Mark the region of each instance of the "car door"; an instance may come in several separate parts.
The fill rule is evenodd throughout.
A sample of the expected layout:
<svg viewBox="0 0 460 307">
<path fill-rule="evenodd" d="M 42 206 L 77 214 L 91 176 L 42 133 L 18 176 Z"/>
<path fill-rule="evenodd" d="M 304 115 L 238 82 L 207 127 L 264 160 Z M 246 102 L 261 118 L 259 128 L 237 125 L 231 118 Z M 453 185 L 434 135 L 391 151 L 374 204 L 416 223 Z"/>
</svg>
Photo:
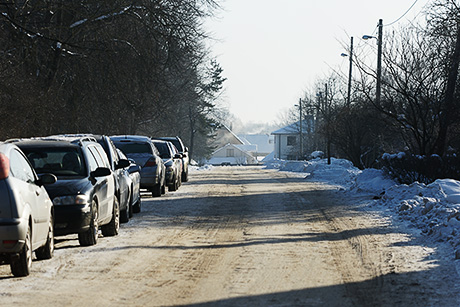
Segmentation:
<svg viewBox="0 0 460 307">
<path fill-rule="evenodd" d="M 109 180 L 112 179 L 113 181 L 113 176 L 107 176 L 101 177 L 94 178 L 95 182 L 94 188 L 95 190 L 95 194 L 97 195 L 99 204 L 99 219 L 102 220 L 106 219 L 111 214 L 111 210 L 109 214 L 109 210 L 113 205 L 108 203 L 111 199 L 113 202 L 113 198 L 109 196 Z M 96 160 L 97 167 L 107 167 L 101 157 L 99 153 L 94 145 L 89 145 L 87 148 L 92 159 Z"/>
<path fill-rule="evenodd" d="M 43 242 L 47 238 L 49 227 L 50 216 L 52 203 L 44 187 L 36 184 L 37 177 L 32 167 L 25 156 L 20 151 L 15 148 L 13 148 L 10 153 L 10 165 L 11 175 L 15 178 L 14 182 L 15 188 L 17 188 L 25 208 L 29 207 L 32 217 L 33 222 L 32 227 L 32 245 L 34 246 L 38 243 Z"/>
</svg>

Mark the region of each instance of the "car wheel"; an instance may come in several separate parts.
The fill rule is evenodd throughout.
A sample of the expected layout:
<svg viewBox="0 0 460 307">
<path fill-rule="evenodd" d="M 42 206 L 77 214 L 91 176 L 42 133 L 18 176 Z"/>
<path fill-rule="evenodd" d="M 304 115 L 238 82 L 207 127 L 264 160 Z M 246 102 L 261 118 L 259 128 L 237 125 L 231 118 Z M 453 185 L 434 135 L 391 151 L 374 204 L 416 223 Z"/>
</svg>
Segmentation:
<svg viewBox="0 0 460 307">
<path fill-rule="evenodd" d="M 129 202 L 129 206 L 128 210 L 129 218 L 132 218 L 133 216 L 133 199 L 132 192 L 130 198 Z"/>
<path fill-rule="evenodd" d="M 35 252 L 37 259 L 42 260 L 46 259 L 50 259 L 53 257 L 54 251 L 54 223 L 52 218 L 50 218 L 49 225 L 49 230 L 47 239 L 45 245 L 37 249 Z"/>
<path fill-rule="evenodd" d="M 161 193 L 162 191 L 162 187 L 161 183 L 159 183 L 153 187 L 151 191 L 152 192 L 152 196 L 155 197 L 159 197 L 163 194 Z"/>
<path fill-rule="evenodd" d="M 102 227 L 102 234 L 105 236 L 114 236 L 118 235 L 119 231 L 120 221 L 120 213 L 119 202 L 117 197 L 114 197 L 114 203 L 113 207 L 112 218 L 110 222 Z"/>
<path fill-rule="evenodd" d="M 177 179 L 178 178 L 174 177 L 173 182 L 169 187 L 168 185 L 168 191 L 176 191 L 177 189 Z"/>
<path fill-rule="evenodd" d="M 97 244 L 99 227 L 98 222 L 98 213 L 97 204 L 95 200 L 92 201 L 91 214 L 91 219 L 89 229 L 86 231 L 78 234 L 78 236 L 79 242 L 81 246 L 89 246 Z"/>
<path fill-rule="evenodd" d="M 126 208 L 124 210 L 120 212 L 120 221 L 121 223 L 125 223 L 129 221 L 130 214 L 129 211 L 131 201 L 131 197 L 130 197 L 127 204 L 126 203 Z"/>
<path fill-rule="evenodd" d="M 183 172 L 182 173 L 182 182 L 187 182 L 188 180 L 188 170 L 187 170 Z"/>
<path fill-rule="evenodd" d="M 31 233 L 30 226 L 28 226 L 24 245 L 19 255 L 11 259 L 11 263 L 10 265 L 13 276 L 19 277 L 26 276 L 30 274 L 30 270 L 32 263 L 32 254 L 31 237 Z"/>
<path fill-rule="evenodd" d="M 133 206 L 133 212 L 136 213 L 140 213 L 141 211 L 141 196 L 139 191 L 138 199 L 137 201 Z"/>
</svg>

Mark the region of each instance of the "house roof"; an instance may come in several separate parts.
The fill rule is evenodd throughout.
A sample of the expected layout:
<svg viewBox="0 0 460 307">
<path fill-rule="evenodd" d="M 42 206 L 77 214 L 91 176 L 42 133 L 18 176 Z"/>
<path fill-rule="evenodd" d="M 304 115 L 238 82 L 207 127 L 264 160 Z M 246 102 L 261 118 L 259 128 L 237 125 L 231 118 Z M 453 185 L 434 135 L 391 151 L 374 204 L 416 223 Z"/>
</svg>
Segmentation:
<svg viewBox="0 0 460 307">
<path fill-rule="evenodd" d="M 297 122 L 277 130 L 271 133 L 271 134 L 276 135 L 280 135 L 295 134 L 299 134 L 299 126 L 300 124 L 298 120 Z"/>
<path fill-rule="evenodd" d="M 221 151 L 230 147 L 235 149 L 241 152 L 246 156 L 251 157 L 253 157 L 250 153 L 245 150 L 244 149 L 244 145 L 242 149 L 241 145 L 237 145 L 228 143 L 224 146 L 220 148 L 219 148 L 213 152 L 213 155 Z"/>
<path fill-rule="evenodd" d="M 244 135 L 239 135 L 240 139 L 242 139 L 245 143 L 246 144 L 252 144 L 257 145 L 257 147 L 255 151 L 263 153 L 269 153 L 274 150 L 274 146 L 273 142 L 274 136 L 269 134 L 246 134 Z M 271 144 L 270 142 L 271 139 Z"/>
</svg>

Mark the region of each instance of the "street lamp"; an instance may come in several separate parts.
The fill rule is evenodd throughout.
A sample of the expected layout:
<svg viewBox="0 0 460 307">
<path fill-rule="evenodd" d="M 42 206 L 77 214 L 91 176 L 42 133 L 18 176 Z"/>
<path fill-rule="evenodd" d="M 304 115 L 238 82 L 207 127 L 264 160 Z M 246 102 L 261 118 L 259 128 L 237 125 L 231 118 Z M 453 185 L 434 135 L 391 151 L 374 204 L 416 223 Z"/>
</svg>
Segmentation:
<svg viewBox="0 0 460 307">
<path fill-rule="evenodd" d="M 377 70 L 377 75 L 376 96 L 376 105 L 380 107 L 381 87 L 381 72 L 382 52 L 382 48 L 383 24 L 383 20 L 379 18 L 378 31 L 378 37 L 367 35 L 363 35 L 363 39 L 365 40 L 374 38 L 377 39 L 378 49 Z"/>
<path fill-rule="evenodd" d="M 353 51 L 353 37 L 351 37 L 350 46 L 350 54 L 342 53 L 341 56 L 344 57 L 349 56 L 349 69 L 348 84 L 347 103 L 348 108 L 350 105 L 351 87 L 352 73 L 352 69 Z"/>
</svg>

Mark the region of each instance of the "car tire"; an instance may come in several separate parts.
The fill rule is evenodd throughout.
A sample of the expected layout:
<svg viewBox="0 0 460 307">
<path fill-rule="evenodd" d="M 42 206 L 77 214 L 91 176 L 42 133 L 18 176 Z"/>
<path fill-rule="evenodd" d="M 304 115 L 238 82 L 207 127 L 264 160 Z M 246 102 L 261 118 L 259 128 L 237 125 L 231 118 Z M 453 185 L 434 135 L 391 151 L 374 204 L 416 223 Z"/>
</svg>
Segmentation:
<svg viewBox="0 0 460 307">
<path fill-rule="evenodd" d="M 162 191 L 162 187 L 161 183 L 159 183 L 153 187 L 151 191 L 152 192 L 152 196 L 155 197 L 159 197 L 163 194 L 161 193 Z"/>
<path fill-rule="evenodd" d="M 13 275 L 17 277 L 29 276 L 32 263 L 32 256 L 31 235 L 31 231 L 30 226 L 28 226 L 24 245 L 19 255 L 11 259 L 10 267 Z"/>
<path fill-rule="evenodd" d="M 120 212 L 120 222 L 123 223 L 127 223 L 129 220 L 130 216 L 130 212 L 131 197 L 130 197 L 127 204 L 126 203 L 126 208 L 124 210 Z"/>
<path fill-rule="evenodd" d="M 37 259 L 41 260 L 50 259 L 53 257 L 54 251 L 54 225 L 53 218 L 50 218 L 49 225 L 49 230 L 47 238 L 45 245 L 37 249 L 35 252 Z"/>
<path fill-rule="evenodd" d="M 98 213 L 97 204 L 95 200 L 92 201 L 91 214 L 91 218 L 90 225 L 88 230 L 84 232 L 78 233 L 78 239 L 81 246 L 89 246 L 97 244 L 98 238 L 99 225 L 98 224 Z"/>
<path fill-rule="evenodd" d="M 141 211 L 141 199 L 140 190 L 139 192 L 138 198 L 137 202 L 133 205 L 133 212 L 136 213 L 140 213 Z"/>
<path fill-rule="evenodd" d="M 129 206 L 128 211 L 129 218 L 132 218 L 133 216 L 133 197 L 132 192 L 130 198 L 129 202 Z"/>
<path fill-rule="evenodd" d="M 182 180 L 182 182 L 187 182 L 188 180 L 188 168 L 186 171 L 182 172 L 181 178 Z"/>
<path fill-rule="evenodd" d="M 177 190 L 177 179 L 175 176 L 173 179 L 173 183 L 169 186 L 168 187 L 168 191 L 171 191 L 172 192 Z"/>
<path fill-rule="evenodd" d="M 105 236 L 114 236 L 118 235 L 119 231 L 120 223 L 120 213 L 119 202 L 117 197 L 114 197 L 114 202 L 111 221 L 107 224 L 101 227 L 102 233 Z"/>
</svg>

